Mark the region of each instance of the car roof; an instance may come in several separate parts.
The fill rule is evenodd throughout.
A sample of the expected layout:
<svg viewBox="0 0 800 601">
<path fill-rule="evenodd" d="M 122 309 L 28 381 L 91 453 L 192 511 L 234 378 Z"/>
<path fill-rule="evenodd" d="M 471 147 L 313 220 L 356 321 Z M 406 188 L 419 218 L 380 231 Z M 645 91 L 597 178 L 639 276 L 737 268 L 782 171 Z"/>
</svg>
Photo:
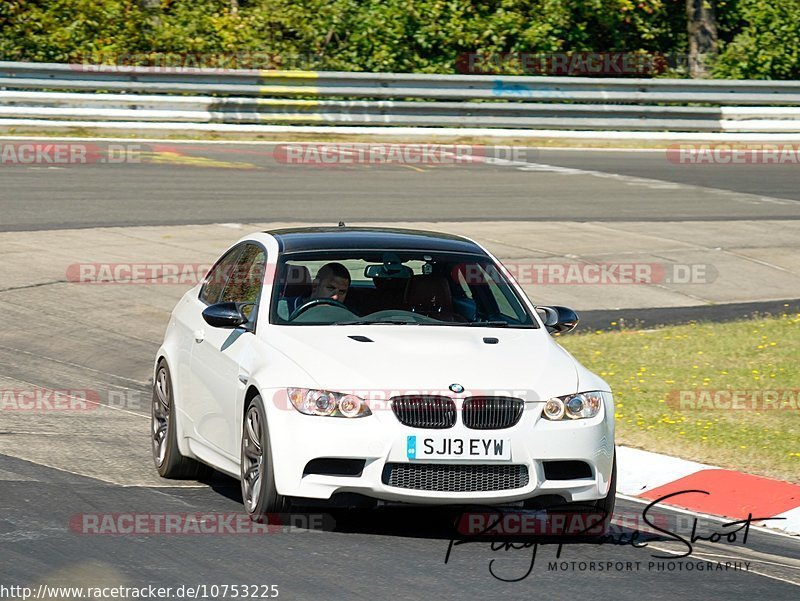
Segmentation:
<svg viewBox="0 0 800 601">
<path fill-rule="evenodd" d="M 310 227 L 277 229 L 264 232 L 274 237 L 278 244 L 280 253 L 316 250 L 411 250 L 457 252 L 486 255 L 486 253 L 480 246 L 471 240 L 447 233 L 395 228 L 338 226 L 340 227 Z"/>
</svg>

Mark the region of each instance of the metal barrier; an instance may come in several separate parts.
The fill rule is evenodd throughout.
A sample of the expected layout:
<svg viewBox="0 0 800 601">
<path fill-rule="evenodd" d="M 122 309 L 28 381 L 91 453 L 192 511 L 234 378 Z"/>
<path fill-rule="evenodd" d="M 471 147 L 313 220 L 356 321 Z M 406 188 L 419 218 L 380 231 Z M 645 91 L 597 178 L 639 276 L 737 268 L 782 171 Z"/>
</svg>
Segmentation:
<svg viewBox="0 0 800 601">
<path fill-rule="evenodd" d="M 184 69 L 0 62 L 0 119 L 34 119 L 180 123 L 362 125 L 433 127 L 472 127 L 565 130 L 724 132 L 800 132 L 800 81 L 746 81 L 458 75 Z"/>
</svg>

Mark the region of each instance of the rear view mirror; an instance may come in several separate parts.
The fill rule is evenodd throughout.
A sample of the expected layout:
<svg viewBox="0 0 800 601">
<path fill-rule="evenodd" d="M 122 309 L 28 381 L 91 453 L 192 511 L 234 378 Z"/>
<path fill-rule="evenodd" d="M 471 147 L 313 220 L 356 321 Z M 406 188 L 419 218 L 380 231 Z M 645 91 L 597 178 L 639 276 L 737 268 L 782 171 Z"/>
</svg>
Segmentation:
<svg viewBox="0 0 800 601">
<path fill-rule="evenodd" d="M 413 275 L 413 271 L 410 267 L 397 263 L 399 264 L 383 264 L 367 265 L 364 271 L 365 278 L 373 279 L 408 279 Z"/>
<path fill-rule="evenodd" d="M 373 279 L 381 276 L 383 268 L 383 265 L 367 265 L 364 271 L 364 275 L 366 278 Z"/>
</svg>

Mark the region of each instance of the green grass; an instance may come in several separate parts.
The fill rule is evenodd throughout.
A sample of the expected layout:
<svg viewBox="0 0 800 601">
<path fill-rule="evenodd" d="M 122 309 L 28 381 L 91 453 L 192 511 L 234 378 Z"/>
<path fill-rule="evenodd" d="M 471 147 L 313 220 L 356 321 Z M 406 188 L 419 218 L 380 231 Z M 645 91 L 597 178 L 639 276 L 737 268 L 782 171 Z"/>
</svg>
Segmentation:
<svg viewBox="0 0 800 601">
<path fill-rule="evenodd" d="M 800 317 L 800 313 L 726 323 L 698 323 L 645 330 L 625 329 L 561 336 L 558 341 L 587 367 L 600 375 L 611 385 L 616 405 L 617 443 L 765 476 L 800 482 Z M 678 399 L 679 391 L 687 391 L 696 398 L 697 390 L 759 391 L 778 391 L 787 400 L 783 408 L 733 409 L 720 407 L 697 409 L 682 408 Z"/>
</svg>

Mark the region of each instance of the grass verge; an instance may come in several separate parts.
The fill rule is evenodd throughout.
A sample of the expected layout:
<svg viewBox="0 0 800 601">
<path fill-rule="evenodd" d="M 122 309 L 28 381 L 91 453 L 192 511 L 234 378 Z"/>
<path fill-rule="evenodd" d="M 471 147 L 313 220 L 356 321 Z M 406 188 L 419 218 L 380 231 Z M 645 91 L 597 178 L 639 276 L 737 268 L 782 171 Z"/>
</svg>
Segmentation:
<svg viewBox="0 0 800 601">
<path fill-rule="evenodd" d="M 616 407 L 617 443 L 751 473 L 795 482 L 800 481 L 800 312 L 781 316 L 723 323 L 698 323 L 641 330 L 622 329 L 564 336 L 559 340 L 576 358 L 607 381 L 614 392 Z"/>
<path fill-rule="evenodd" d="M 74 137 L 127 139 L 160 139 L 197 141 L 258 142 L 270 143 L 275 142 L 408 143 L 491 145 L 546 148 L 641 149 L 663 150 L 681 141 L 675 140 L 616 140 L 604 137 L 601 131 L 596 139 L 570 138 L 548 138 L 473 136 L 448 136 L 425 134 L 416 135 L 400 134 L 357 134 L 292 132 L 280 133 L 214 132 L 172 130 L 137 130 L 71 127 L 67 125 L 59 127 L 54 126 L 50 129 L 37 127 L 0 127 L 0 136 L 69 138 Z"/>
</svg>

